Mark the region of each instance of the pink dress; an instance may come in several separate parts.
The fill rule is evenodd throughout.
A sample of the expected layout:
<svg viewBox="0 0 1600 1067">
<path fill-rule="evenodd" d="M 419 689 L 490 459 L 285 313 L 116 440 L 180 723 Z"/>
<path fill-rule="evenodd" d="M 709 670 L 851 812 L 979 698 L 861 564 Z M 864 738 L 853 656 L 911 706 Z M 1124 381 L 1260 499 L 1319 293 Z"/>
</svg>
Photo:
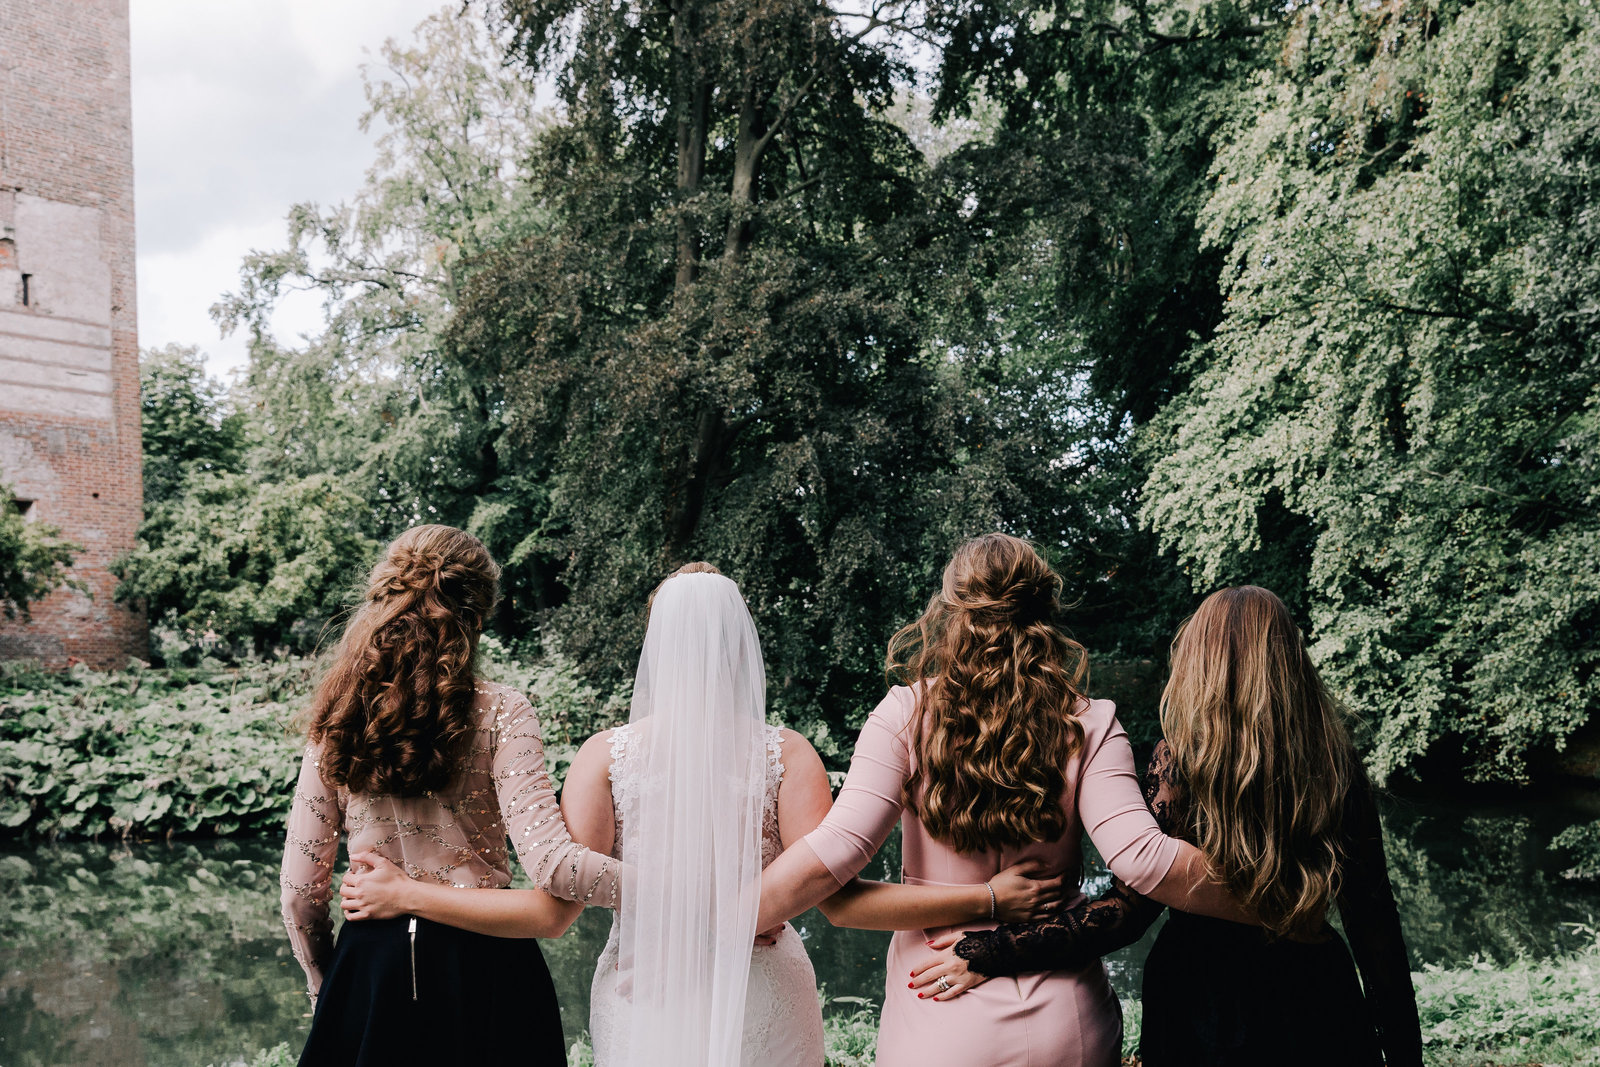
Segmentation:
<svg viewBox="0 0 1600 1067">
<path fill-rule="evenodd" d="M 913 766 L 910 746 L 913 693 L 896 686 L 872 713 L 858 740 L 847 779 L 828 818 L 804 840 L 842 885 L 862 870 L 903 815 L 903 879 L 908 884 L 980 884 L 1024 857 L 1042 859 L 1052 872 L 1077 877 L 1081 869 L 1081 834 L 1086 831 L 1114 873 L 1139 893 L 1147 893 L 1163 879 L 1179 853 L 1179 843 L 1163 834 L 1144 804 L 1129 742 L 1110 701 L 1092 700 L 1079 712 L 1086 739 L 1067 769 L 1063 805 L 1069 816 L 1067 830 L 1058 841 L 964 855 L 933 839 L 918 819 L 904 814 L 899 796 Z M 944 930 L 898 931 L 891 941 L 876 1060 L 879 1067 L 1111 1067 L 1120 1062 L 1121 1010 L 1100 961 L 1077 971 L 1052 971 L 991 980 L 950 1002 L 920 1001 L 908 987 L 910 971 L 932 954 L 925 944 Z M 993 928 L 989 922 L 956 929 Z M 1080 891 L 1067 904 L 1082 902 Z"/>
</svg>

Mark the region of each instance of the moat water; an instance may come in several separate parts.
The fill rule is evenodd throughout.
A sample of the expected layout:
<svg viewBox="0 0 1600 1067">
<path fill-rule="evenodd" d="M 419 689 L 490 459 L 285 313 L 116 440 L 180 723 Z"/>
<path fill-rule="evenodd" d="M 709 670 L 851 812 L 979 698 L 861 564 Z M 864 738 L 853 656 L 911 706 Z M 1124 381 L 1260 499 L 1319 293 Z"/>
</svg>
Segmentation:
<svg viewBox="0 0 1600 1067">
<path fill-rule="evenodd" d="M 218 840 L 136 845 L 73 842 L 0 851 L 0 1067 L 222 1067 L 284 1041 L 297 1049 L 309 1022 L 301 972 L 289 952 L 277 911 L 277 840 Z M 1590 937 L 1573 926 L 1600 924 L 1600 887 L 1566 881 L 1547 842 L 1567 824 L 1597 816 L 1587 803 L 1551 802 L 1494 805 L 1390 800 L 1385 815 L 1391 874 L 1415 966 L 1550 955 Z M 843 997 L 830 1010 L 851 1011 L 882 996 L 885 934 L 833 929 L 814 911 L 796 921 L 828 997 Z M 591 909 L 564 938 L 542 944 L 557 986 L 568 1042 L 585 1030 L 590 977 L 609 925 L 609 914 Z M 1152 934 L 1106 961 L 1114 983 L 1124 996 L 1138 996 L 1140 968 Z M 893 841 L 868 874 L 894 878 L 897 859 Z M 1090 893 L 1105 885 L 1104 869 L 1095 864 L 1085 874 Z"/>
</svg>

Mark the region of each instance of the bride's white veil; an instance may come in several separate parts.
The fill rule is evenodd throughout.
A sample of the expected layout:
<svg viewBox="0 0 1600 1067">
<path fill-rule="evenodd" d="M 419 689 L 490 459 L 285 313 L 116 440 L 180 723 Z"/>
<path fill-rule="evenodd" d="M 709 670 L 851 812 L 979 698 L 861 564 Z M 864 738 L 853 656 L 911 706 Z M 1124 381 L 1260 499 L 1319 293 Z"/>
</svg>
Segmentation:
<svg viewBox="0 0 1600 1067">
<path fill-rule="evenodd" d="M 746 994 L 759 901 L 762 813 L 766 781 L 764 665 L 753 621 L 735 582 L 716 573 L 686 573 L 667 579 L 655 594 L 633 693 L 631 759 L 639 783 L 637 809 L 624 811 L 622 853 L 630 872 L 620 915 L 620 958 L 631 973 L 627 1063 L 663 1067 L 738 1067 Z"/>
</svg>

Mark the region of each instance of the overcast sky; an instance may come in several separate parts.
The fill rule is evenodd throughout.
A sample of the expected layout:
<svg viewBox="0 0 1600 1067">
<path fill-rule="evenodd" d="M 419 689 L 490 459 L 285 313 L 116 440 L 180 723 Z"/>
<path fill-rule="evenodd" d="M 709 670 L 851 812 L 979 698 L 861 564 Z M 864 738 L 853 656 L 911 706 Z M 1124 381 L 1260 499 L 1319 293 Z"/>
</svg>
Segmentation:
<svg viewBox="0 0 1600 1067">
<path fill-rule="evenodd" d="M 222 293 L 236 288 L 240 261 L 249 250 L 280 248 L 285 244 L 285 215 L 290 205 L 307 199 L 329 204 L 350 197 L 358 188 L 371 156 L 371 139 L 356 126 L 364 104 L 359 70 L 387 37 L 407 38 L 423 17 L 447 4 L 432 0 L 131 0 L 131 30 L 140 344 L 149 347 L 174 342 L 197 345 L 208 354 L 211 372 L 221 377 L 245 364 L 244 341 L 238 333 L 224 341 L 207 311 Z M 318 319 L 313 301 L 287 307 L 273 325 L 285 339 L 315 328 Z"/>
</svg>

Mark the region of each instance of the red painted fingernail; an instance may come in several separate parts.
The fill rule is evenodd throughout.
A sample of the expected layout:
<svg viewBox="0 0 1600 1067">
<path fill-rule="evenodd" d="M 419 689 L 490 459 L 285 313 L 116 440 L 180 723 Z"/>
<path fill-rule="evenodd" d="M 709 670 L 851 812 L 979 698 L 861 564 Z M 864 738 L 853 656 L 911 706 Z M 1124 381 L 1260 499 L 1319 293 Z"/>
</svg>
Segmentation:
<svg viewBox="0 0 1600 1067">
<path fill-rule="evenodd" d="M 920 993 L 917 994 L 918 999 L 924 999 L 924 995 Z"/>
<path fill-rule="evenodd" d="M 908 989 L 913 989 L 914 987 L 914 983 L 912 983 L 908 982 Z"/>
</svg>

